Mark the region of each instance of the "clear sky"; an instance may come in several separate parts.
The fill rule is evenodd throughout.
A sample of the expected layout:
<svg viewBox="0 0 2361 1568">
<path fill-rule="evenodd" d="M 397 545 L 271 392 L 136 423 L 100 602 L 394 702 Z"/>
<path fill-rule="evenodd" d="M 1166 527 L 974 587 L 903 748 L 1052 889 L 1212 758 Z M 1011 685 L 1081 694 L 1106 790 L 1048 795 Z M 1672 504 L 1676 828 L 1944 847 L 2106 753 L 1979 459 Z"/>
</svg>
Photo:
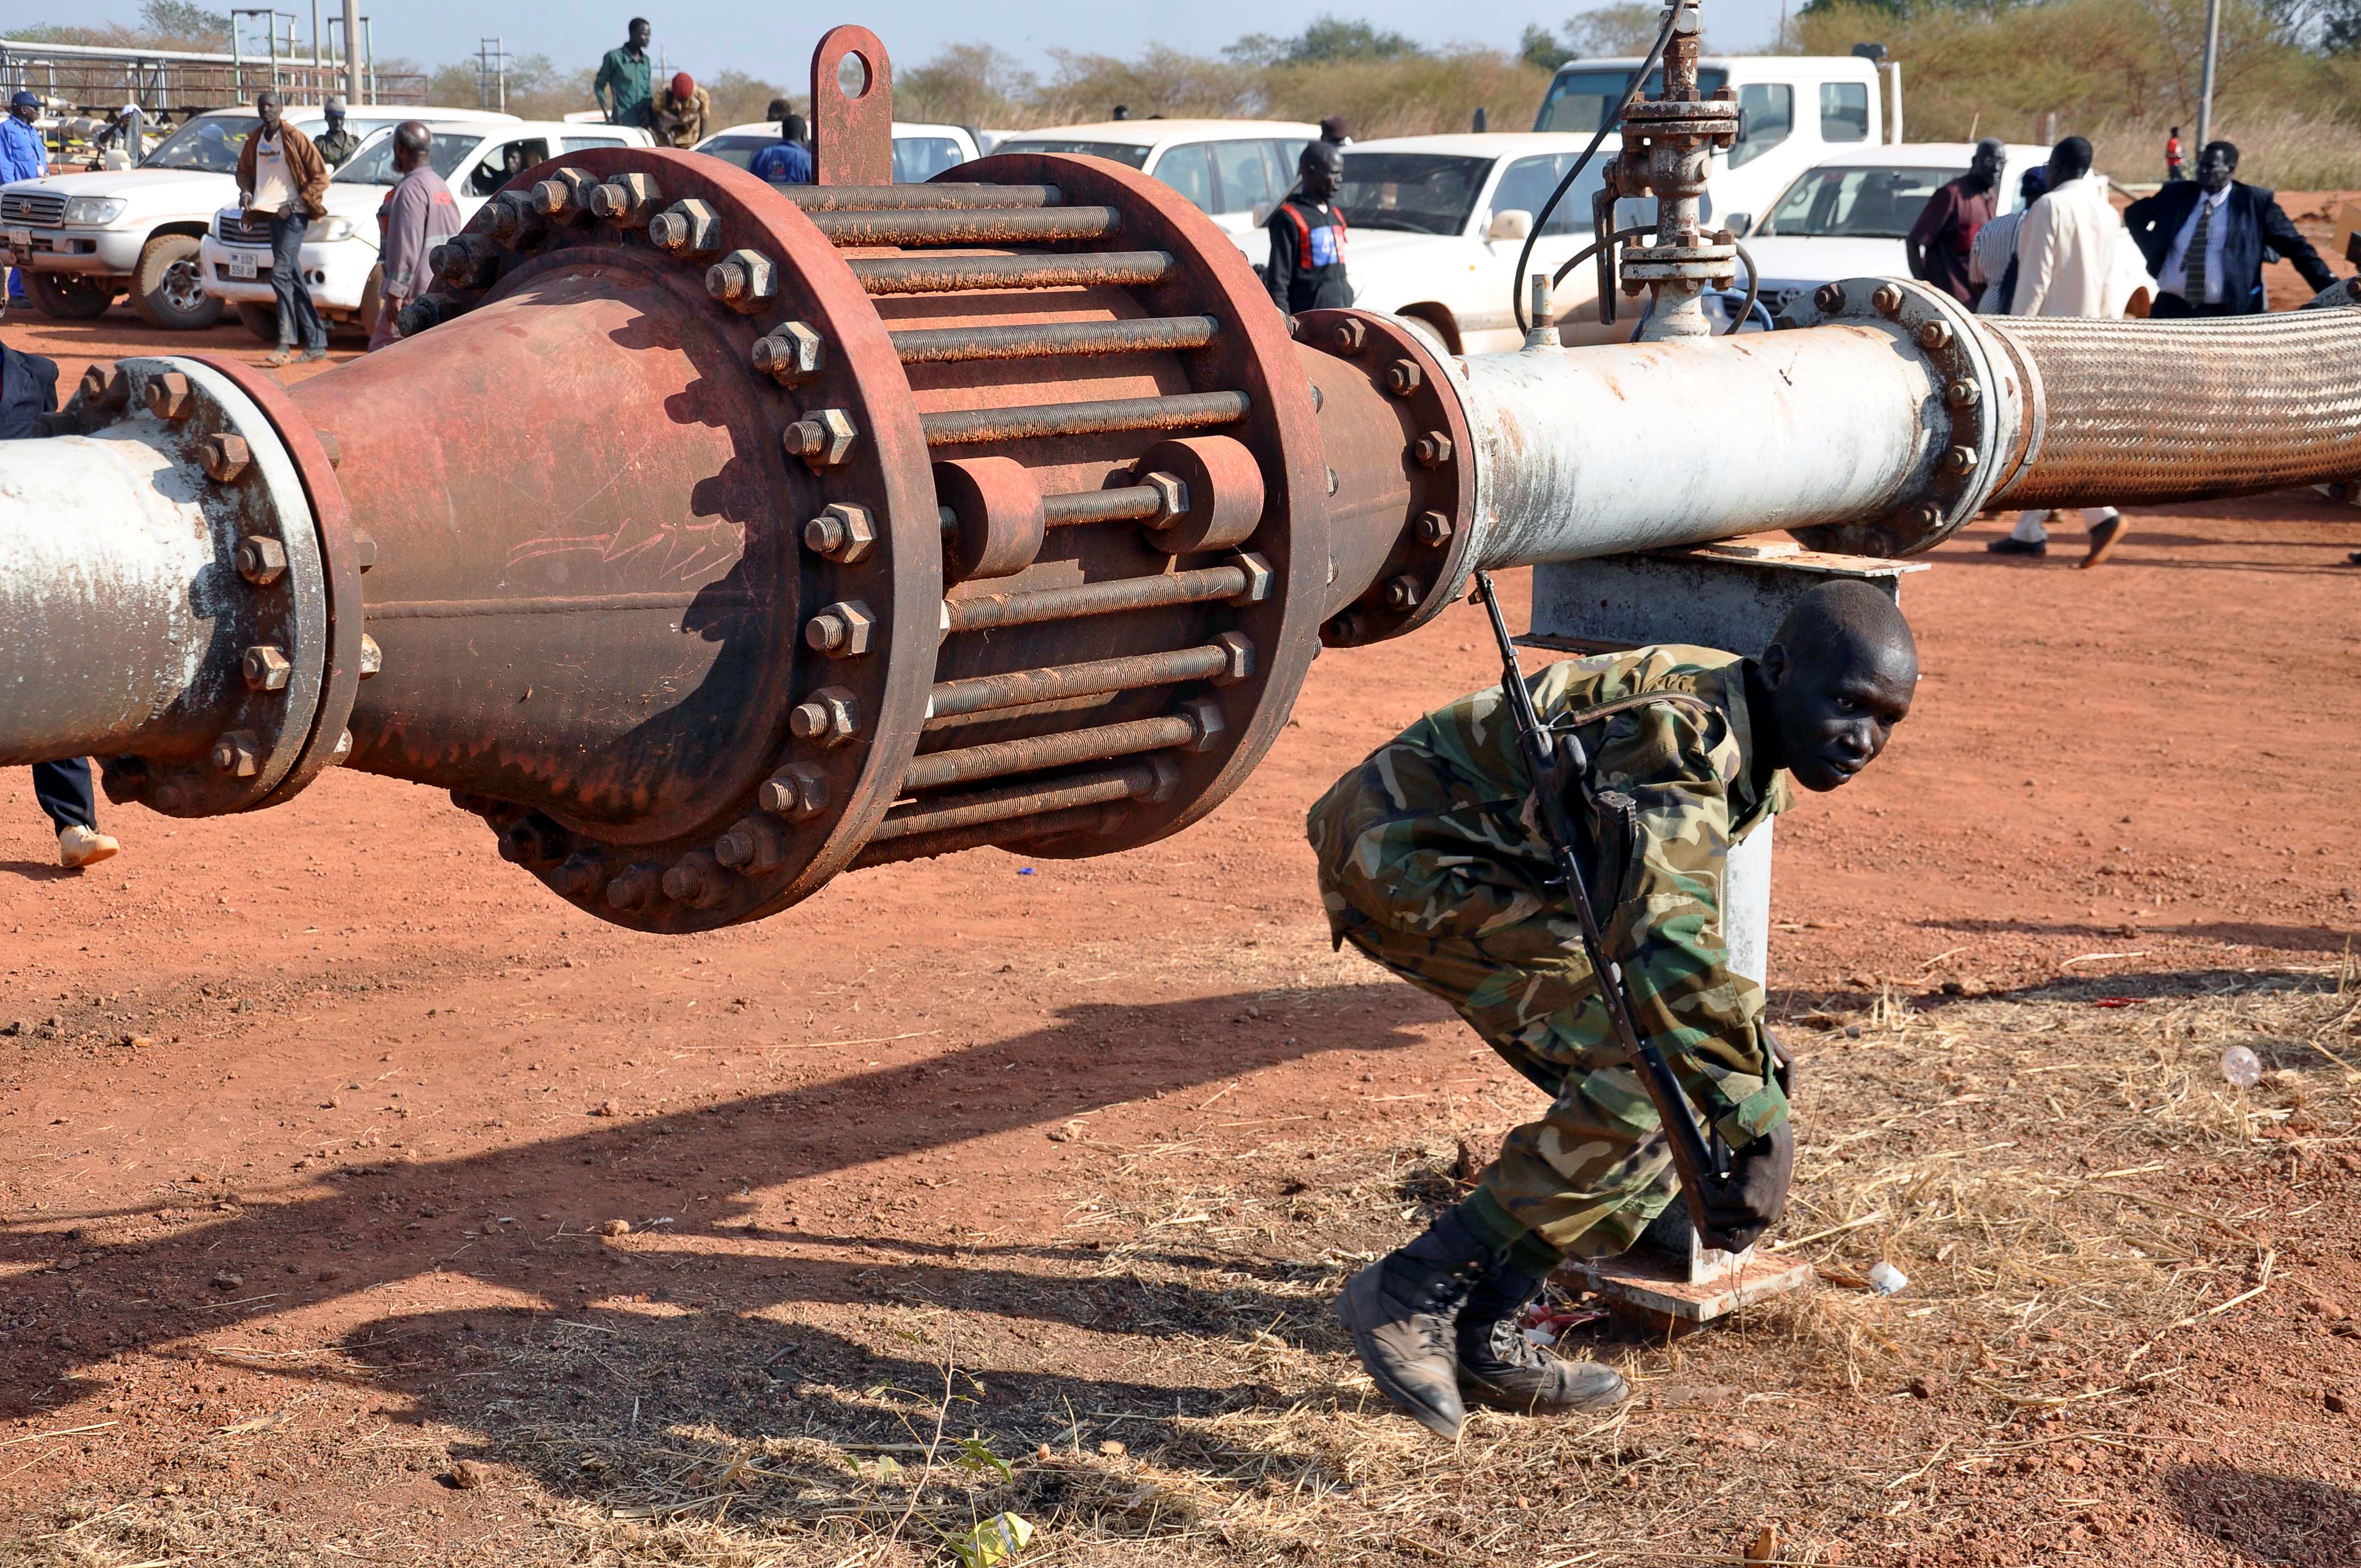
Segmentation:
<svg viewBox="0 0 2361 1568">
<path fill-rule="evenodd" d="M 1128 55 L 1153 41 L 1208 53 L 1248 32 L 1292 33 L 1323 12 L 1363 19 L 1434 44 L 1459 38 L 1498 46 L 1511 46 L 1528 21 L 1554 27 L 1583 5 L 1576 1 L 1512 0 L 1479 10 L 1396 0 L 1197 0 L 1182 8 L 1094 0 L 1034 0 L 1023 5 L 983 5 L 969 0 L 899 0 L 884 5 L 668 4 L 662 0 L 363 0 L 380 56 L 405 55 L 431 65 L 474 56 L 479 37 L 500 35 L 513 54 L 546 53 L 561 66 L 588 66 L 621 38 L 629 16 L 647 15 L 668 64 L 700 74 L 732 67 L 783 83 L 802 84 L 818 34 L 837 21 L 861 21 L 879 33 L 897 62 L 919 63 L 946 43 L 990 41 L 1039 70 L 1050 48 Z M 1719 51 L 1741 49 L 1768 41 L 1777 27 L 1780 0 L 1704 0 L 1708 44 Z M 45 20 L 137 22 L 138 0 L 7 0 L 0 7 L 0 28 Z M 310 0 L 269 0 L 299 15 L 298 37 L 308 37 Z M 342 0 L 320 0 L 328 14 L 340 13 Z M 210 8 L 228 10 L 231 0 L 206 0 Z"/>
</svg>

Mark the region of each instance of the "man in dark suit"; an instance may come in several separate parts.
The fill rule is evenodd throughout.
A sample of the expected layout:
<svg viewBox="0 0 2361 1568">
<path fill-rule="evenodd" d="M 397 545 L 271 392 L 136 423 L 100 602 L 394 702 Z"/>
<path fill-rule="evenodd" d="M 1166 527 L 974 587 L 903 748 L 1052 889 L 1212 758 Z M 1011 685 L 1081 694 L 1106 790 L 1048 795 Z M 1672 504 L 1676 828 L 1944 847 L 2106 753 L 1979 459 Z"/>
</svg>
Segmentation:
<svg viewBox="0 0 2361 1568">
<path fill-rule="evenodd" d="M 92 769 L 86 758 L 33 764 L 34 795 L 58 833 L 60 864 L 77 870 L 116 854 L 117 840 L 96 830 Z M 41 416 L 55 411 L 58 367 L 53 360 L 23 353 L 0 343 L 0 442 L 45 435 Z"/>
<path fill-rule="evenodd" d="M 2282 211 L 2270 191 L 2234 181 L 2239 150 L 2227 141 L 2214 141 L 2201 151 L 2195 181 L 2173 181 L 2129 206 L 2124 218 L 2158 284 L 2158 294 L 2150 314 L 2158 319 L 2236 315 L 2267 311 L 2260 270 L 2267 256 L 2291 261 L 2315 292 L 2334 283 L 2335 275 Z"/>
</svg>

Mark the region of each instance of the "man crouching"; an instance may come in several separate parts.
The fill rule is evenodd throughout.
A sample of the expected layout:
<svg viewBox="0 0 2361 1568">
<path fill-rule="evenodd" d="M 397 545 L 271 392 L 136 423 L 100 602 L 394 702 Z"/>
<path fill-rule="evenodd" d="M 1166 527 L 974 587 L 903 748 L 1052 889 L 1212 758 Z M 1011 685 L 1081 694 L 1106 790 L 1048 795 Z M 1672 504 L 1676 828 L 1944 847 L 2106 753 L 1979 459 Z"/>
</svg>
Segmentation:
<svg viewBox="0 0 2361 1568">
<path fill-rule="evenodd" d="M 1444 1213 L 1424 1234 L 1353 1277 L 1337 1305 L 1361 1361 L 1385 1395 L 1434 1431 L 1455 1436 L 1468 1400 L 1524 1414 L 1605 1409 L 1629 1396 L 1612 1367 L 1552 1357 L 1525 1341 L 1518 1319 L 1560 1261 L 1619 1255 L 1678 1193 L 1670 1146 L 1641 1079 L 1613 1037 L 1576 918 L 1555 878 L 1509 706 L 1496 686 L 1430 714 L 1340 779 L 1309 813 L 1324 901 L 1335 938 L 1447 1003 L 1510 1065 L 1554 1098 L 1542 1119 L 1513 1131 L 1469 1198 Z M 1588 881 L 1610 958 L 1623 968 L 1638 1028 L 1664 1052 L 1700 1119 L 1732 1149 L 1731 1173 L 1705 1244 L 1741 1251 L 1780 1216 L 1794 1160 L 1794 1136 L 1756 983 L 1732 971 L 1721 924 L 1722 878 L 1729 849 L 1791 802 L 1783 773 L 1811 791 L 1835 790 L 1874 760 L 1909 708 L 1918 673 L 1913 635 L 1892 599 L 1864 583 L 1839 580 L 1812 591 L 1788 614 L 1759 660 L 1694 646 L 1663 646 L 1564 662 L 1525 678 L 1543 722 L 1578 736 L 1589 762 L 1568 812 L 1587 828 Z"/>
</svg>

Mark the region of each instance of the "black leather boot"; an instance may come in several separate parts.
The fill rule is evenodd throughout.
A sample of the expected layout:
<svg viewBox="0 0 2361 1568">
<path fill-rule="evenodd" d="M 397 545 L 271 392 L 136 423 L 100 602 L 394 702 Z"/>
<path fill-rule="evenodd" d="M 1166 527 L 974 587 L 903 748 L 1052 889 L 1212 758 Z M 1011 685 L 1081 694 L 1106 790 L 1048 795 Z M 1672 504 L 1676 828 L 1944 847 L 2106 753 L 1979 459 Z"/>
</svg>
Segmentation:
<svg viewBox="0 0 2361 1568">
<path fill-rule="evenodd" d="M 1488 1271 L 1471 1289 L 1454 1327 L 1459 1387 L 1466 1401 L 1522 1415 L 1603 1411 L 1621 1403 L 1631 1393 L 1626 1380 L 1613 1368 L 1596 1362 L 1564 1360 L 1526 1341 L 1519 1322 L 1525 1307 L 1541 1292 L 1547 1276 L 1526 1273 L 1504 1263 Z"/>
<path fill-rule="evenodd" d="M 1359 1272 L 1347 1284 L 1336 1305 L 1339 1318 L 1352 1334 L 1356 1354 L 1381 1391 L 1398 1406 L 1439 1435 L 1455 1438 L 1465 1416 L 1454 1354 L 1454 1321 L 1473 1286 L 1492 1267 L 1492 1255 L 1454 1209 L 1444 1213 L 1424 1234 Z"/>
</svg>

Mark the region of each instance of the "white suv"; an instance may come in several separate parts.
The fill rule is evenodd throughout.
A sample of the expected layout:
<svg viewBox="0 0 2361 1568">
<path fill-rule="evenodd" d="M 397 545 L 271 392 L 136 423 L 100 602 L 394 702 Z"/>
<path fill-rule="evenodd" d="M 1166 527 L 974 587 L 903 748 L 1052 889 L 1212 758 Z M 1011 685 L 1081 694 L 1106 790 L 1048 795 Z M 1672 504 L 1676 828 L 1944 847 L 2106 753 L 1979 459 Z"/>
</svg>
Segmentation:
<svg viewBox="0 0 2361 1568">
<path fill-rule="evenodd" d="M 191 118 L 132 170 L 56 173 L 0 187 L 0 236 L 14 264 L 28 270 L 28 290 L 43 313 L 66 320 L 94 318 L 127 291 L 137 314 L 157 327 L 192 329 L 211 325 L 221 314 L 223 304 L 203 288 L 196 258 L 214 210 L 236 198 L 236 170 L 244 141 L 260 123 L 250 108 L 213 111 Z M 355 106 L 346 120 L 360 136 L 410 118 L 514 123 L 515 116 L 484 111 L 445 110 L 377 104 Z M 325 128 L 318 108 L 289 106 L 286 120 L 314 138 Z"/>
<path fill-rule="evenodd" d="M 1320 135 L 1317 125 L 1279 121 L 1157 119 L 1113 121 L 1015 132 L 994 144 L 994 154 L 1051 153 L 1095 156 L 1128 165 L 1174 188 L 1212 218 L 1257 267 L 1268 259 L 1268 239 L 1259 231 L 1273 208 L 1293 189 L 1301 151 Z"/>
<path fill-rule="evenodd" d="M 298 263 L 316 307 L 331 325 L 372 331 L 379 304 L 379 208 L 401 176 L 393 169 L 393 130 L 389 125 L 365 142 L 330 180 L 324 214 L 310 224 Z M 531 123 L 508 118 L 498 124 L 430 120 L 430 164 L 448 183 L 464 222 L 518 174 L 538 164 L 590 148 L 653 145 L 644 129 L 600 123 Z M 248 225 L 242 211 L 231 204 L 215 212 L 196 257 L 202 289 L 214 300 L 233 305 L 247 329 L 266 342 L 279 340 L 275 302 L 269 280 L 273 260 L 267 225 Z"/>
</svg>

